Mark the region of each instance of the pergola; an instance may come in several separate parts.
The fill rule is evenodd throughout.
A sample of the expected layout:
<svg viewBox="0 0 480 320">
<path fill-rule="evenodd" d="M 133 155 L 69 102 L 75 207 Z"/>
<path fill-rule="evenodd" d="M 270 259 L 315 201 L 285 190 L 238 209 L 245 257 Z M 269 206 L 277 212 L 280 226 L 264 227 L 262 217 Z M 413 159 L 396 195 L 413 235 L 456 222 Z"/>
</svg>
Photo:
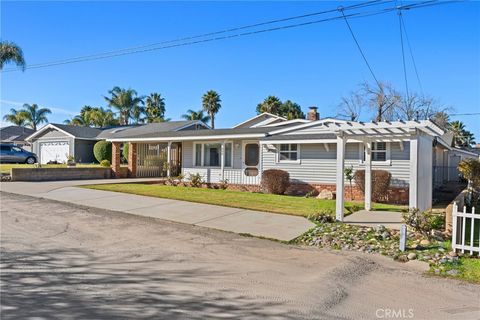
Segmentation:
<svg viewBox="0 0 480 320">
<path fill-rule="evenodd" d="M 336 161 L 336 220 L 343 221 L 344 215 L 344 193 L 345 145 L 347 141 L 364 143 L 365 149 L 365 210 L 371 210 L 372 187 L 371 150 L 372 142 L 399 142 L 403 148 L 403 141 L 409 141 L 410 161 L 409 196 L 409 208 L 417 208 L 422 211 L 431 207 L 432 195 L 432 159 L 433 155 L 432 144 L 434 138 L 443 134 L 443 130 L 429 120 L 420 121 L 391 121 L 375 122 L 340 122 L 322 123 L 325 127 L 330 128 L 336 135 L 337 152 Z"/>
</svg>

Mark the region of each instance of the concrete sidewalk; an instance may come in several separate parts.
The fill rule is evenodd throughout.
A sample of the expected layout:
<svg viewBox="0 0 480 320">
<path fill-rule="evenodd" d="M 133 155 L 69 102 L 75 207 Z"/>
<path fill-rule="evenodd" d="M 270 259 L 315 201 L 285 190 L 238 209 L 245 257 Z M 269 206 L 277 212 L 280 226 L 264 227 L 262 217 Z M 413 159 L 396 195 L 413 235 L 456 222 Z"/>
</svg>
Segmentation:
<svg viewBox="0 0 480 320">
<path fill-rule="evenodd" d="M 74 185 L 104 183 L 120 183 L 122 179 L 109 180 L 74 181 L 38 182 L 10 182 L 1 184 L 1 191 L 26 195 L 60 201 L 74 204 L 161 219 L 238 233 L 242 233 L 285 241 L 291 240 L 316 225 L 302 217 L 256 211 L 227 207 L 152 197 L 98 190 L 86 189 L 76 187 Z M 148 181 L 153 179 L 128 179 L 127 182 L 137 182 Z"/>
</svg>

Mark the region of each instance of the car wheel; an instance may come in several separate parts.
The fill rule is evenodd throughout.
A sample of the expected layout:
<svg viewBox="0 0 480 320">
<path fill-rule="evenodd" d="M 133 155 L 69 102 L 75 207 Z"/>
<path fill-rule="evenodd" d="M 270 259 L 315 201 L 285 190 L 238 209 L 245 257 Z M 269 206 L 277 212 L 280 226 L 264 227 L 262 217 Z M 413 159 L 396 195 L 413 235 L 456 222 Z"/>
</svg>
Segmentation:
<svg viewBox="0 0 480 320">
<path fill-rule="evenodd" d="M 35 158 L 33 157 L 29 157 L 26 159 L 26 163 L 29 164 L 34 164 L 35 162 Z"/>
</svg>

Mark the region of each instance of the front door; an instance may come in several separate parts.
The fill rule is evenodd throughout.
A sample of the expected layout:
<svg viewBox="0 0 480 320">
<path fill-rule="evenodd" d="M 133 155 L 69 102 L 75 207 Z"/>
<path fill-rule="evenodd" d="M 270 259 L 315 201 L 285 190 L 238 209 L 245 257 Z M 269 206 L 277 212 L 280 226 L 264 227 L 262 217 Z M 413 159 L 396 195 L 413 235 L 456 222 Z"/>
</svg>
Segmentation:
<svg viewBox="0 0 480 320">
<path fill-rule="evenodd" d="M 259 182 L 260 172 L 260 146 L 258 142 L 245 142 L 243 145 L 242 175 L 243 179 L 243 184 L 256 184 Z"/>
</svg>

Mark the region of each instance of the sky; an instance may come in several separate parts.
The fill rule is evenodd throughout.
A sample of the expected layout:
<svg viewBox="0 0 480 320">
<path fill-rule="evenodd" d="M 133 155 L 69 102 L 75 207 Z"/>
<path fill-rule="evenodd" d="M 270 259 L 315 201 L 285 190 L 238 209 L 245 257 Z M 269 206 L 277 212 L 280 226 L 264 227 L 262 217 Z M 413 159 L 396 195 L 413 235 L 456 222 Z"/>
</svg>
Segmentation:
<svg viewBox="0 0 480 320">
<path fill-rule="evenodd" d="M 107 106 L 103 97 L 115 86 L 134 89 L 142 96 L 158 91 L 166 100 L 167 117 L 177 120 L 189 109 L 201 109 L 201 97 L 207 90 L 214 89 L 221 95 L 222 107 L 216 118 L 216 127 L 229 127 L 255 115 L 256 105 L 269 95 L 275 95 L 284 100 L 289 99 L 300 104 L 305 113 L 312 104 L 318 107 L 321 117 L 335 116 L 341 97 L 358 88 L 359 83 L 373 79 L 343 20 L 326 22 L 247 36 L 79 63 L 1 73 L 0 109 L 2 116 L 12 108 L 19 108 L 24 103 L 34 103 L 51 109 L 50 122 L 60 123 L 78 113 L 82 105 Z M 256 2 L 165 2 L 157 1 L 141 2 L 109 1 L 95 2 L 77 1 L 41 2 L 1 1 L 1 39 L 15 42 L 23 49 L 27 65 L 52 61 L 186 37 L 265 21 L 326 10 L 361 2 L 286 2 L 282 1 Z M 451 107 L 454 114 L 480 112 L 480 2 L 475 1 L 439 5 L 404 12 L 405 24 L 424 94 L 434 97 L 441 105 Z M 377 78 L 390 83 L 399 90 L 405 91 L 398 16 L 396 12 L 348 20 Z M 405 42 L 407 76 L 410 92 L 422 92 Z M 452 120 L 462 120 L 480 141 L 480 115 L 467 116 L 452 116 Z M 283 23 L 279 25 L 317 20 L 339 14 L 333 13 Z M 364 120 L 371 120 L 371 113 L 365 109 L 360 116 Z M 372 7 L 364 10 L 377 10 Z"/>
</svg>

